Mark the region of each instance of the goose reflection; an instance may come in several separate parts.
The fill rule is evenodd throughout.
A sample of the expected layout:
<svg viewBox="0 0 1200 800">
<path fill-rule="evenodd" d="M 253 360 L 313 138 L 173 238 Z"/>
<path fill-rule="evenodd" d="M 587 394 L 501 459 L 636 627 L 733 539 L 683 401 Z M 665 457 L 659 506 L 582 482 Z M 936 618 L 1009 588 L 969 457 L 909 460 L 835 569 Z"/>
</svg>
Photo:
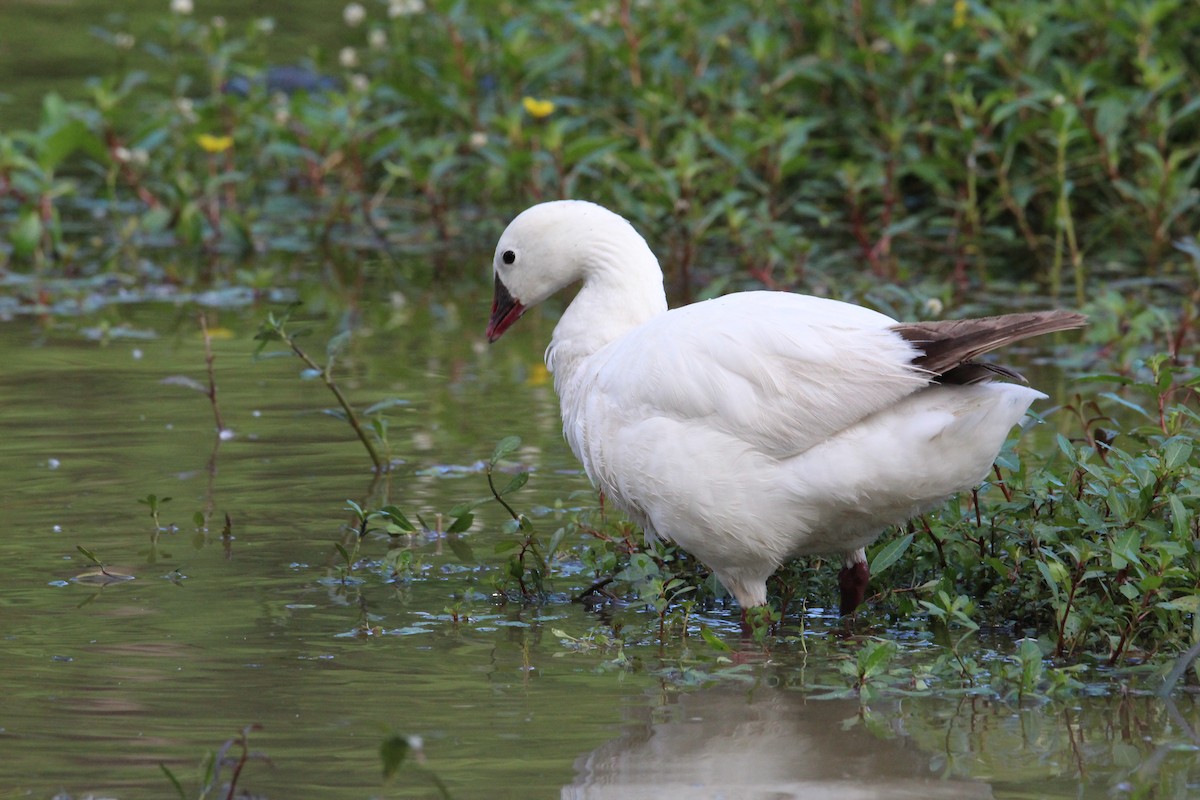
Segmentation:
<svg viewBox="0 0 1200 800">
<path fill-rule="evenodd" d="M 620 737 L 575 761 L 577 779 L 560 793 L 563 800 L 641 800 L 757 798 L 819 800 L 881 800 L 929 798 L 983 799 L 993 797 L 989 784 L 942 778 L 930 770 L 930 757 L 893 726 L 873 734 L 859 717 L 859 702 L 831 700 L 807 701 L 800 693 L 774 689 L 721 688 L 680 694 L 663 707 L 636 712 L 645 718 Z"/>
</svg>

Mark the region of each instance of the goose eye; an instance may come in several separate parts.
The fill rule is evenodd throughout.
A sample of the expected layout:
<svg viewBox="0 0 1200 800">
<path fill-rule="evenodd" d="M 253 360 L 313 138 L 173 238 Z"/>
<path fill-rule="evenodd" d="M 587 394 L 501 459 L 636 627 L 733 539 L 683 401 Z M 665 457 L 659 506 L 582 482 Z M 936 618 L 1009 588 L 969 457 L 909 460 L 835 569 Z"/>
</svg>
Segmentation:
<svg viewBox="0 0 1200 800">
<path fill-rule="evenodd" d="M 504 264 L 509 265 L 513 264 L 516 259 L 516 255 L 514 251 L 510 250 L 505 250 L 502 254 L 501 258 Z"/>
</svg>

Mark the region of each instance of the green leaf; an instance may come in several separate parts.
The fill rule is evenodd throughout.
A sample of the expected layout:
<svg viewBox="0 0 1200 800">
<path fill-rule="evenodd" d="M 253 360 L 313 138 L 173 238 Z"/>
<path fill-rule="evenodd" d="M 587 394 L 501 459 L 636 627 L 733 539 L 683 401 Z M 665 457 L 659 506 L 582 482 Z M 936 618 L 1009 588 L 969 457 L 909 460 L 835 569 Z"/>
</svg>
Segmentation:
<svg viewBox="0 0 1200 800">
<path fill-rule="evenodd" d="M 326 349 L 327 357 L 333 359 L 341 356 L 347 348 L 351 338 L 351 330 L 346 330 L 331 338 L 327 344 Z M 294 338 L 300 334 L 294 334 Z"/>
<path fill-rule="evenodd" d="M 1112 392 L 1105 392 L 1098 395 L 1098 396 L 1125 407 L 1136 412 L 1145 418 L 1150 419 L 1151 415 L 1142 407 Z"/>
<path fill-rule="evenodd" d="M 700 634 L 703 640 L 711 647 L 715 650 L 722 652 L 733 652 L 733 648 L 727 643 L 721 639 L 707 626 L 701 626 Z"/>
<path fill-rule="evenodd" d="M 521 444 L 521 439 L 517 436 L 510 436 L 503 439 L 497 444 L 490 461 L 490 465 L 494 466 L 500 461 L 518 449 Z"/>
<path fill-rule="evenodd" d="M 341 543 L 335 542 L 334 544 L 335 548 L 349 567 L 351 560 L 350 554 L 348 551 Z"/>
<path fill-rule="evenodd" d="M 466 513 L 454 519 L 453 523 L 447 528 L 445 532 L 451 534 L 455 534 L 464 532 L 470 528 L 474 520 L 474 515 L 470 513 Z"/>
<path fill-rule="evenodd" d="M 364 409 L 363 414 L 368 416 L 393 407 L 410 405 L 409 401 L 399 398 L 390 398 L 378 402 Z"/>
<path fill-rule="evenodd" d="M 513 492 L 521 488 L 528 480 L 529 474 L 526 472 L 522 472 L 513 476 L 502 490 L 498 494 L 503 496 Z"/>
<path fill-rule="evenodd" d="M 897 561 L 907 551 L 913 540 L 913 534 L 908 534 L 900 538 L 887 543 L 876 551 L 870 562 L 869 571 L 872 576 L 878 576 Z"/>
<path fill-rule="evenodd" d="M 1168 505 L 1170 509 L 1173 535 L 1181 541 L 1188 541 L 1191 516 L 1178 496 L 1172 493 L 1167 496 Z"/>
<path fill-rule="evenodd" d="M 181 800 L 186 800 L 187 795 L 178 779 L 166 765 L 160 762 L 159 766 L 161 770 L 174 787 Z"/>
<path fill-rule="evenodd" d="M 1036 562 L 1037 567 L 1043 578 L 1047 586 L 1053 594 L 1056 601 L 1059 601 L 1061 592 L 1059 585 L 1054 576 L 1049 565 L 1045 562 L 1040 560 Z"/>
<path fill-rule="evenodd" d="M 566 527 L 560 527 L 552 535 L 547 546 L 546 553 L 546 558 L 550 559 L 561 545 L 565 538 L 567 531 Z"/>
<path fill-rule="evenodd" d="M 1159 608 L 1193 614 L 1200 610 L 1200 595 L 1194 594 L 1175 598 L 1156 604 Z"/>
<path fill-rule="evenodd" d="M 394 505 L 389 505 L 380 509 L 378 513 L 384 518 L 395 524 L 400 529 L 407 532 L 413 532 L 418 529 L 408 519 L 399 508 Z"/>
<path fill-rule="evenodd" d="M 94 553 L 88 549 L 77 545 L 76 549 L 88 559 L 97 565 L 101 565 L 101 563 Z"/>
<path fill-rule="evenodd" d="M 12 244 L 14 255 L 23 258 L 27 258 L 33 255 L 38 249 L 40 245 L 43 231 L 41 220 L 36 211 L 31 209 L 23 212 L 15 225 L 10 229 L 9 238 Z"/>
<path fill-rule="evenodd" d="M 383 778 L 388 781 L 394 776 L 403 763 L 411 748 L 407 738 L 394 733 L 382 742 L 380 748 L 380 756 L 382 764 Z"/>
<path fill-rule="evenodd" d="M 37 163 L 48 173 L 54 172 L 70 156 L 78 150 L 84 149 L 92 153 L 103 153 L 104 149 L 95 136 L 81 120 L 68 120 L 58 127 L 52 132 L 40 139 L 37 151 Z"/>
<path fill-rule="evenodd" d="M 1174 470 L 1186 464 L 1190 458 L 1193 448 L 1193 443 L 1189 438 L 1182 436 L 1175 436 L 1165 442 L 1163 457 L 1164 464 L 1167 469 Z"/>
<path fill-rule="evenodd" d="M 893 646 L 887 642 L 872 641 L 866 644 L 858 653 L 857 660 L 860 675 L 864 678 L 869 678 L 885 670 L 893 655 Z"/>
</svg>

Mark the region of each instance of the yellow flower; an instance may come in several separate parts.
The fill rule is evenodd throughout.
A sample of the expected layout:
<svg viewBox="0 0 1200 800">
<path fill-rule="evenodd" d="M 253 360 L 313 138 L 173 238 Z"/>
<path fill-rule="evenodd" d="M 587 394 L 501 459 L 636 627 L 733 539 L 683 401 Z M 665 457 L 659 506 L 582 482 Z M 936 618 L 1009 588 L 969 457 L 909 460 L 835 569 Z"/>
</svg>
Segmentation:
<svg viewBox="0 0 1200 800">
<path fill-rule="evenodd" d="M 536 119 L 542 119 L 552 114 L 555 109 L 555 104 L 549 100 L 540 100 L 526 95 L 521 102 L 526 112 Z"/>
<path fill-rule="evenodd" d="M 208 134 L 199 134 L 196 139 L 201 148 L 209 153 L 220 153 L 225 151 L 232 147 L 233 141 L 232 137 L 228 136 L 216 136 Z"/>
<path fill-rule="evenodd" d="M 544 363 L 539 361 L 530 368 L 529 374 L 526 380 L 526 385 L 536 387 L 546 385 L 550 379 L 550 374 Z"/>
<path fill-rule="evenodd" d="M 953 7 L 953 20 L 952 24 L 955 29 L 961 28 L 966 24 L 969 7 L 967 0 L 955 0 Z"/>
</svg>

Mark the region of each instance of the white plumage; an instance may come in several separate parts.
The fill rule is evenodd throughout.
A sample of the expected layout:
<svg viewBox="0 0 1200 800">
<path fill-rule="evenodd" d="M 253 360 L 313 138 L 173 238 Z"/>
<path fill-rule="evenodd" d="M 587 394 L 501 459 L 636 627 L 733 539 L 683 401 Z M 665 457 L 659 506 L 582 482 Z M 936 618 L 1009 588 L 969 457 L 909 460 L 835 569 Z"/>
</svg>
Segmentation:
<svg viewBox="0 0 1200 800">
<path fill-rule="evenodd" d="M 528 308 L 573 282 L 583 282 L 555 329 L 545 357 L 561 402 L 565 437 L 593 484 L 651 535 L 674 541 L 709 567 L 744 608 L 767 603 L 765 580 L 787 559 L 801 554 L 843 554 L 847 560 L 841 576 L 843 612 L 858 606 L 866 587 L 865 547 L 883 530 L 983 480 L 1010 430 L 1041 393 L 1021 385 L 984 381 L 961 385 L 934 382 L 946 368 L 931 372 L 921 366 L 926 338 L 953 349 L 967 332 L 976 339 L 953 364 L 975 366 L 971 356 L 1019 337 L 1083 325 L 1080 315 L 1050 312 L 953 323 L 953 338 L 929 323 L 916 332 L 873 310 L 832 300 L 778 292 L 742 292 L 668 311 L 658 262 L 641 236 L 620 215 L 582 201 L 557 201 L 534 206 L 517 217 L 501 236 L 494 259 L 496 294 L 488 336 L 493 342 Z M 980 332 L 995 330 L 1000 319 L 1019 329 L 978 343 Z"/>
</svg>

